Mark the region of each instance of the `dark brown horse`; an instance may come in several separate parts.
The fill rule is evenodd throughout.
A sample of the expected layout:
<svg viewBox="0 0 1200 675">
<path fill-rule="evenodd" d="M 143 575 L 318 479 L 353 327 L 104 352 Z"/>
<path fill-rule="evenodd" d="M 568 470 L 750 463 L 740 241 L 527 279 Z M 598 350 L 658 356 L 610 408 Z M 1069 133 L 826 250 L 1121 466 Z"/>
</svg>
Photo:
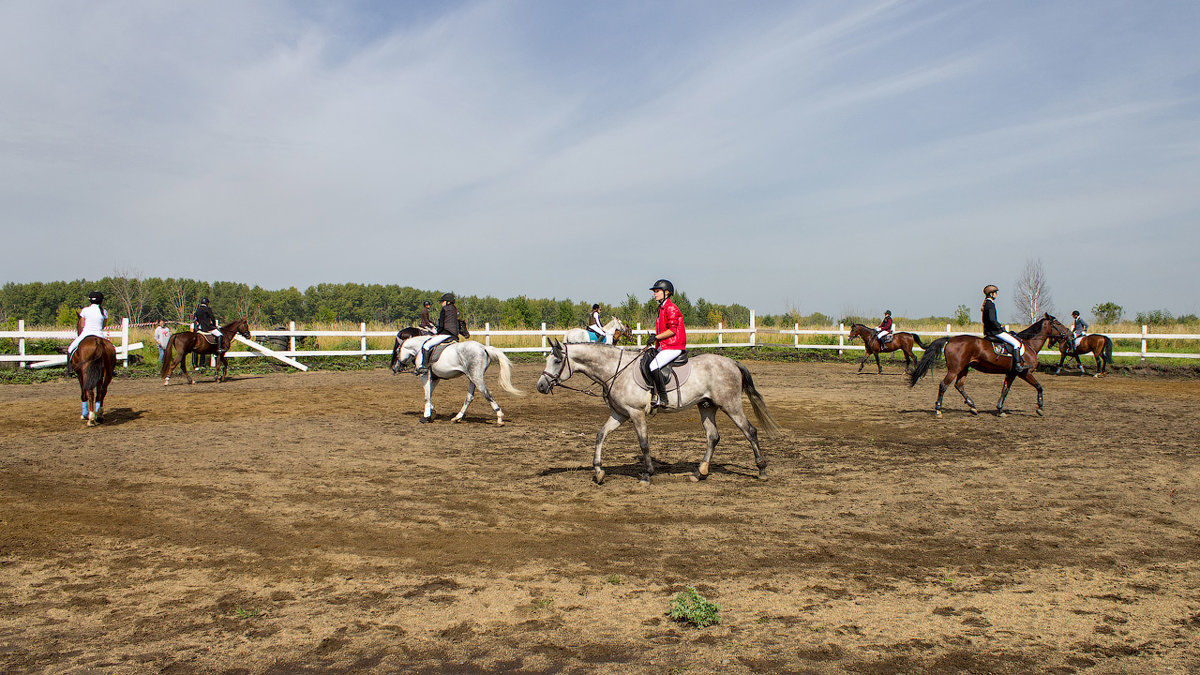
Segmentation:
<svg viewBox="0 0 1200 675">
<path fill-rule="evenodd" d="M 971 367 L 981 372 L 1006 375 L 997 407 L 997 415 L 1005 416 L 1004 403 L 1010 387 L 1017 375 L 1013 372 L 1013 359 L 1005 348 L 994 347 L 994 343 L 984 338 L 967 335 L 958 335 L 952 337 L 940 338 L 930 343 L 924 355 L 910 375 L 910 386 L 914 386 L 927 372 L 934 361 L 944 350 L 948 373 L 939 385 L 939 392 L 934 413 L 941 417 L 943 395 L 952 382 L 963 397 L 973 415 L 979 413 L 965 390 L 962 383 Z M 1070 333 L 1056 318 L 1046 313 L 1044 317 L 1016 335 L 1025 347 L 1022 362 L 1030 368 L 1018 376 L 1037 390 L 1037 415 L 1043 415 L 1043 388 L 1033 376 L 1038 363 L 1037 354 L 1050 337 L 1062 339 Z"/>
<path fill-rule="evenodd" d="M 217 355 L 218 363 L 216 382 L 227 381 L 227 362 L 223 352 L 218 354 L 215 342 L 207 332 L 193 331 L 180 331 L 172 335 L 165 350 L 161 374 L 164 379 L 164 386 L 169 384 L 170 374 L 174 371 L 176 362 L 187 378 L 190 385 L 195 383 L 186 367 L 186 356 L 190 353 L 205 355 Z M 228 348 L 234 336 L 238 334 L 248 340 L 253 339 L 246 318 L 241 318 L 218 328 L 224 336 L 224 346 Z"/>
<path fill-rule="evenodd" d="M 1074 339 L 1069 336 L 1062 340 L 1051 338 L 1051 344 L 1058 342 L 1060 354 L 1060 362 L 1054 374 L 1059 374 L 1067 356 L 1072 356 L 1075 360 L 1081 374 L 1087 374 L 1079 358 L 1080 353 L 1086 354 L 1090 353 L 1095 357 L 1097 370 L 1095 377 L 1099 377 L 1103 373 L 1113 364 L 1112 352 L 1114 347 L 1111 340 L 1108 336 L 1101 334 L 1089 334 L 1081 337 L 1078 346 L 1072 347 Z"/>
<path fill-rule="evenodd" d="M 924 349 L 926 348 L 918 335 L 906 332 L 896 332 L 891 335 L 892 339 L 885 344 L 878 342 L 877 331 L 857 322 L 850 330 L 850 340 L 858 337 L 863 340 L 866 351 L 865 356 L 860 360 L 858 372 L 861 373 L 865 364 L 870 357 L 874 355 L 877 363 L 878 373 L 882 375 L 882 369 L 879 357 L 880 352 L 891 352 L 902 349 L 905 357 L 905 372 L 909 372 L 910 363 L 917 364 L 917 359 L 913 354 L 914 343 Z"/>
<path fill-rule="evenodd" d="M 89 427 L 103 421 L 103 402 L 114 373 L 116 361 L 116 351 L 110 340 L 97 336 L 88 336 L 81 341 L 70 357 L 70 364 L 76 375 L 81 389 L 81 419 L 86 420 Z"/>
</svg>

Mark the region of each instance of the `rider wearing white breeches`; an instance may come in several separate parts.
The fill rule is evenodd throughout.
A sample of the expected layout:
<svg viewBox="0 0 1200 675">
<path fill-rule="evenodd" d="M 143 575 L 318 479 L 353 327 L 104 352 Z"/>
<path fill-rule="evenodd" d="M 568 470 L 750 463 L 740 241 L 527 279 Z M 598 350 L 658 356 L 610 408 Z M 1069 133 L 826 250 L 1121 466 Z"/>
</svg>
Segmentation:
<svg viewBox="0 0 1200 675">
<path fill-rule="evenodd" d="M 602 343 L 611 344 L 610 339 L 605 330 L 602 324 L 600 316 L 600 308 L 599 304 L 593 304 L 591 312 L 589 316 L 589 324 L 587 327 L 588 330 L 598 335 Z"/>
<path fill-rule="evenodd" d="M 1029 367 L 1023 363 L 1022 344 L 1019 339 L 1010 333 L 998 322 L 994 299 L 998 292 L 998 288 L 994 285 L 989 285 L 984 288 L 985 300 L 981 308 L 983 328 L 985 336 L 1003 341 L 1011 347 L 1011 356 L 1013 360 L 1013 371 L 1017 374 L 1023 374 Z"/>
<path fill-rule="evenodd" d="M 88 336 L 95 336 L 104 337 L 104 329 L 108 315 L 102 307 L 104 296 L 99 291 L 94 291 L 89 294 L 90 304 L 86 307 L 82 308 L 78 314 L 77 324 L 78 334 L 70 344 L 68 350 L 68 369 L 70 358 L 82 340 Z"/>
</svg>

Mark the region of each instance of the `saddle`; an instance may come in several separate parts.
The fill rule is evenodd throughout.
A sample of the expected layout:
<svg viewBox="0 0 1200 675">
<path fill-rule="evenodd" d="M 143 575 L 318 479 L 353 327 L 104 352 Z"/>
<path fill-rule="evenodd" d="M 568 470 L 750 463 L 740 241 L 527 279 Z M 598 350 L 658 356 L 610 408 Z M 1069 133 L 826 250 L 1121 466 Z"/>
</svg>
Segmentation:
<svg viewBox="0 0 1200 675">
<path fill-rule="evenodd" d="M 432 351 L 428 355 L 428 359 L 426 364 L 431 367 L 438 359 L 448 346 L 458 343 L 457 340 L 445 340 L 434 347 Z"/>
<path fill-rule="evenodd" d="M 1006 342 L 994 336 L 985 336 L 985 339 L 990 343 L 994 353 L 998 357 L 1012 357 L 1012 347 Z M 1025 352 L 1023 347 L 1018 350 L 1018 359 Z"/>
<path fill-rule="evenodd" d="M 665 377 L 667 393 L 677 392 L 689 378 L 692 368 L 688 360 L 688 355 L 686 349 L 677 358 L 660 369 Z M 650 351 L 643 355 L 639 368 L 634 371 L 634 383 L 644 391 L 650 391 L 653 386 L 652 375 L 648 367 L 655 356 L 655 352 Z M 681 398 L 677 393 L 677 399 Z"/>
</svg>

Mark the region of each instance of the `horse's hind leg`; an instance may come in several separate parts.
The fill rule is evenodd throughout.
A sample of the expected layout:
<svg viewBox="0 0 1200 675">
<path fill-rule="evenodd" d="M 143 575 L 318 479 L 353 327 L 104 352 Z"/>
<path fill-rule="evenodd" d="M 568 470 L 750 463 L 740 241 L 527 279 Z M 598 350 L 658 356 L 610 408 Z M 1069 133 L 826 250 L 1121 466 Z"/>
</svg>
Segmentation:
<svg viewBox="0 0 1200 675">
<path fill-rule="evenodd" d="M 754 454 L 756 467 L 758 471 L 758 477 L 761 479 L 766 477 L 767 462 L 758 442 L 757 430 L 750 422 L 741 406 L 740 396 L 737 404 L 721 408 L 733 422 L 743 433 L 750 444 Z M 702 414 L 704 409 L 700 407 Z"/>
<path fill-rule="evenodd" d="M 882 374 L 882 368 L 880 358 L 880 353 L 876 351 L 875 356 L 877 365 L 877 369 L 878 373 L 876 374 Z"/>
<path fill-rule="evenodd" d="M 711 403 L 703 402 L 698 407 L 701 417 L 703 426 L 706 432 L 707 448 L 703 459 L 692 478 L 695 481 L 702 480 L 708 477 L 710 464 L 715 448 L 719 441 L 720 437 L 715 418 L 715 408 Z"/>
<path fill-rule="evenodd" d="M 1015 375 L 1009 372 L 1005 377 L 1000 397 L 997 404 L 997 415 L 1001 417 L 1007 416 L 1004 410 L 1004 404 L 1012 383 L 1014 380 Z"/>
<path fill-rule="evenodd" d="M 610 417 L 598 432 L 595 446 L 593 464 L 594 473 L 593 480 L 597 485 L 602 484 L 605 476 L 605 472 L 602 468 L 602 447 L 607 435 L 619 427 L 628 418 L 615 412 L 610 412 Z"/>
<path fill-rule="evenodd" d="M 497 417 L 497 426 L 503 426 L 503 413 L 502 409 L 491 394 L 482 376 L 480 376 L 479 383 L 476 387 L 483 395 L 488 403 L 492 406 L 493 410 Z M 470 389 L 473 383 L 468 387 L 468 397 L 470 397 Z M 463 412 L 465 413 L 466 407 L 464 404 Z M 470 398 L 467 400 L 469 405 Z"/>
<path fill-rule="evenodd" d="M 978 414 L 977 408 L 965 390 L 963 383 L 967 374 L 965 371 L 954 378 L 954 385 L 956 389 L 962 396 L 969 408 L 972 415 Z M 949 373 L 947 378 L 950 378 Z"/>
</svg>

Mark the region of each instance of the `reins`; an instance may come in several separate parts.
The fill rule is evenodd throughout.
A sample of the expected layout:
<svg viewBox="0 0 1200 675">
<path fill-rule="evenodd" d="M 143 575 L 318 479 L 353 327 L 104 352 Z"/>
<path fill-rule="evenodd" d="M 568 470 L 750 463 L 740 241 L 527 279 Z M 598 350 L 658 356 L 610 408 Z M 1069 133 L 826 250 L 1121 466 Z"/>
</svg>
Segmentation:
<svg viewBox="0 0 1200 675">
<path fill-rule="evenodd" d="M 557 375 L 544 370 L 542 374 L 550 379 L 550 390 L 552 394 L 554 387 L 561 387 L 590 396 L 607 398 L 610 388 L 620 374 L 638 361 L 638 356 L 634 357 L 629 363 L 622 366 L 623 357 L 626 350 L 620 348 L 617 367 L 612 376 L 602 381 L 593 381 L 591 385 L 583 389 L 573 387 L 562 382 L 563 379 L 569 379 L 573 373 L 566 343 L 562 343 L 564 367 L 567 371 L 567 377 L 562 379 L 562 368 Z M 603 394 L 597 394 L 590 389 L 596 384 L 601 384 Z M 651 347 L 647 346 L 638 352 L 639 356 Z"/>
</svg>

